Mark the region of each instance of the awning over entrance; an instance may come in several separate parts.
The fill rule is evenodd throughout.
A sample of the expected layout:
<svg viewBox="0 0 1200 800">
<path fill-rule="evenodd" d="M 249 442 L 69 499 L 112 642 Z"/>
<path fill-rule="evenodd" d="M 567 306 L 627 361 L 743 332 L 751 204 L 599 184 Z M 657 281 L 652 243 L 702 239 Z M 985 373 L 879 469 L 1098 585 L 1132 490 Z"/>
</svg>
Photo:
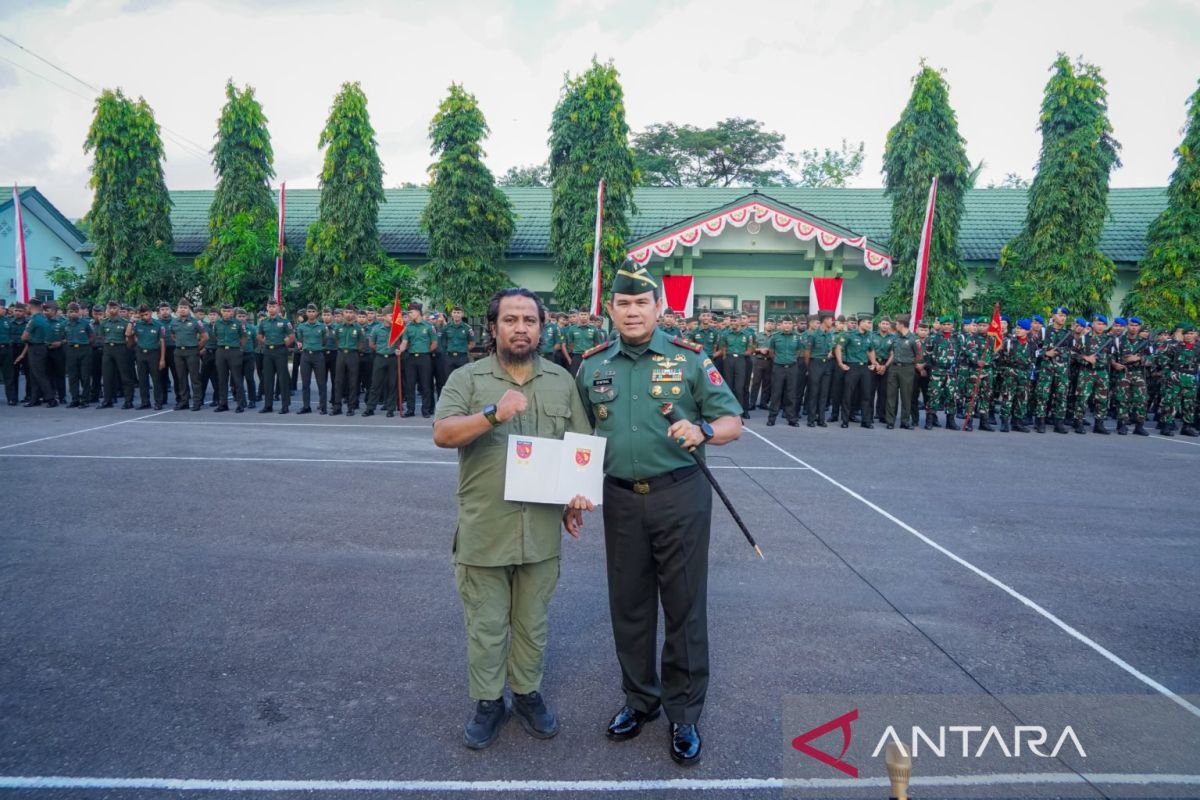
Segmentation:
<svg viewBox="0 0 1200 800">
<path fill-rule="evenodd" d="M 678 247 L 696 245 L 702 236 L 719 237 L 730 226 L 738 228 L 749 226 L 752 233 L 757 232 L 757 227 L 768 223 L 779 233 L 793 233 L 799 241 L 815 241 L 824 251 L 832 251 L 844 245 L 862 251 L 864 264 L 869 269 L 891 275 L 892 259 L 886 248 L 834 223 L 813 216 L 756 191 L 728 204 L 656 232 L 633 243 L 627 255 L 628 259 L 641 267 L 655 257 L 669 258 Z"/>
</svg>

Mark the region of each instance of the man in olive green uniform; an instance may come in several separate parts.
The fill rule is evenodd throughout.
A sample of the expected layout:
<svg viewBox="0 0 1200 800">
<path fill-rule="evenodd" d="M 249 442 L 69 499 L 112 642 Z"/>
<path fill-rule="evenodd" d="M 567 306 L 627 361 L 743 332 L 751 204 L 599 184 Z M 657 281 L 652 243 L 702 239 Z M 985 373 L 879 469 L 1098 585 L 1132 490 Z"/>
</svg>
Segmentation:
<svg viewBox="0 0 1200 800">
<path fill-rule="evenodd" d="M 88 367 L 90 377 L 88 403 L 100 403 L 103 385 L 102 374 L 103 358 L 105 347 L 100 328 L 104 319 L 105 309 L 102 305 L 96 304 L 91 307 L 91 316 L 90 323 L 93 335 L 91 354 Z"/>
<path fill-rule="evenodd" d="M 367 346 L 374 359 L 370 393 L 366 399 L 366 407 L 362 416 L 366 417 L 374 415 L 376 406 L 383 404 L 388 418 L 394 417 L 398 405 L 397 388 L 397 343 L 390 342 L 391 332 L 391 325 L 380 321 L 372 328 L 367 337 Z M 385 316 L 391 313 L 389 309 L 381 308 L 380 313 Z"/>
<path fill-rule="evenodd" d="M 128 322 L 121 320 L 119 304 L 111 300 L 106 307 L 106 315 L 100 326 L 100 335 L 104 343 L 103 368 L 104 401 L 97 408 L 113 408 L 118 386 L 118 379 L 123 392 L 125 409 L 133 408 L 134 381 L 128 360 L 127 335 Z"/>
<path fill-rule="evenodd" d="M 0 379 L 4 382 L 7 404 L 14 407 L 18 401 L 16 374 L 14 367 L 13 324 L 11 315 L 4 300 L 0 298 Z"/>
<path fill-rule="evenodd" d="M 795 427 L 799 425 L 797 409 L 797 389 L 799 356 L 803 346 L 803 337 L 794 330 L 793 319 L 789 316 L 783 316 L 780 322 L 780 329 L 772 333 L 765 343 L 768 349 L 768 360 L 772 363 L 771 390 L 767 426 L 774 426 L 782 403 L 784 414 L 789 426 Z"/>
<path fill-rule="evenodd" d="M 323 348 L 326 370 L 325 374 L 328 381 L 328 393 L 331 400 L 334 395 L 334 390 L 336 371 L 337 349 L 337 340 L 336 335 L 341 323 L 339 314 L 335 314 L 333 310 L 327 308 L 322 310 L 321 319 L 326 328 L 325 341 Z"/>
<path fill-rule="evenodd" d="M 47 346 L 47 374 L 51 384 L 55 400 L 60 403 L 66 403 L 66 354 L 64 348 L 67 338 L 67 319 L 62 316 L 56 303 L 50 301 L 45 304 L 46 316 L 51 325 L 52 334 Z"/>
<path fill-rule="evenodd" d="M 217 385 L 217 377 L 216 360 L 217 346 L 215 334 L 215 326 L 220 313 L 215 309 L 209 309 L 204 316 L 204 323 L 208 336 L 201 352 L 201 380 L 202 390 L 200 394 L 201 404 L 210 385 L 212 389 L 212 398 L 210 403 L 213 407 L 219 405 L 216 389 Z"/>
<path fill-rule="evenodd" d="M 705 444 L 721 445 L 740 437 L 742 408 L 701 346 L 670 338 L 654 327 L 660 290 L 645 270 L 619 270 L 613 284 L 608 314 L 620 336 L 588 352 L 575 379 L 597 435 L 605 437 L 603 508 L 610 611 L 625 700 L 605 732 L 611 740 L 630 739 L 664 707 L 671 724 L 669 755 L 681 766 L 698 763 L 702 741 L 696 725 L 701 715 L 709 678 L 707 619 L 707 567 L 713 493 L 690 452 L 703 459 Z M 660 677 L 656 641 L 660 598 L 665 622 Z M 662 404 L 671 402 L 677 421 L 667 421 Z"/>
<path fill-rule="evenodd" d="M 39 406 L 45 399 L 46 406 L 52 408 L 58 405 L 47 373 L 48 345 L 54 335 L 53 327 L 44 314 L 42 301 L 36 297 L 29 300 L 27 304 L 30 316 L 22 336 L 25 347 L 24 357 L 29 363 L 31 390 L 30 400 L 23 404 L 27 407 Z"/>
<path fill-rule="evenodd" d="M 234 307 L 230 304 L 221 305 L 220 317 L 212 326 L 216 349 L 217 386 L 215 398 L 217 402 L 216 412 L 225 412 L 229 411 L 228 400 L 231 385 L 236 402 L 236 413 L 241 413 L 245 410 L 246 400 L 243 382 L 243 356 L 247 334 L 245 325 L 234 316 Z"/>
<path fill-rule="evenodd" d="M 754 346 L 754 329 L 748 325 L 748 318 L 735 316 L 721 342 L 721 351 L 725 358 L 726 375 L 735 397 L 743 407 L 742 418 L 749 419 L 749 389 L 751 366 L 751 358 Z"/>
<path fill-rule="evenodd" d="M 490 301 L 487 322 L 496 353 L 451 373 L 439 403 L 433 433 L 435 445 L 459 450 L 458 516 L 452 551 L 456 584 L 462 599 L 467 640 L 469 690 L 477 708 L 464 729 L 464 744 L 478 750 L 494 742 L 508 714 L 502 694 L 506 683 L 512 685 L 513 712 L 529 734 L 547 739 L 558 733 L 558 722 L 541 695 L 547 635 L 547 608 L 557 585 L 562 525 L 576 538 L 582 525 L 581 511 L 594 508 L 590 499 L 576 496 L 565 509 L 556 505 L 510 502 L 503 499 L 509 434 L 561 439 L 567 432 L 588 433 L 589 419 L 568 372 L 536 354 L 545 312 L 538 297 L 527 289 L 504 289 Z"/>
<path fill-rule="evenodd" d="M 552 362 L 561 364 L 558 351 L 561 340 L 559 324 L 555 315 L 551 314 L 547 317 L 547 323 L 542 327 L 539 345 L 539 354 L 544 358 Z"/>
<path fill-rule="evenodd" d="M 434 411 L 433 388 L 433 371 L 432 356 L 438 348 L 437 336 L 432 325 L 423 319 L 422 312 L 423 308 L 419 303 L 413 302 L 408 306 L 409 320 L 401 336 L 401 343 L 397 352 L 408 357 L 403 378 L 405 408 L 404 417 L 414 417 L 416 402 L 415 394 L 419 390 L 421 395 L 422 417 L 427 418 L 432 416 Z"/>
<path fill-rule="evenodd" d="M 300 377 L 302 401 L 302 407 L 298 414 L 312 414 L 311 401 L 311 383 L 315 372 L 318 390 L 319 412 L 324 416 L 327 412 L 327 390 L 325 346 L 328 336 L 328 328 L 325 322 L 318 320 L 318 310 L 316 305 L 310 303 L 305 310 L 306 321 L 296 326 L 295 336 L 298 349 L 301 355 L 301 370 Z"/>
<path fill-rule="evenodd" d="M 81 307 L 77 302 L 68 303 L 67 316 L 67 337 L 64 345 L 66 364 L 66 379 L 71 398 L 71 402 L 68 407 L 79 408 L 87 407 L 90 376 L 89 371 L 93 334 L 89 318 L 81 316 Z"/>
<path fill-rule="evenodd" d="M 369 341 L 377 323 L 374 310 L 359 310 L 356 320 L 362 331 L 363 345 L 359 355 L 358 384 L 355 388 L 356 395 L 361 394 L 364 406 L 370 396 L 373 377 L 374 355 L 369 348 Z"/>
<path fill-rule="evenodd" d="M 886 367 L 886 393 L 885 418 L 887 429 L 894 429 L 898 401 L 901 415 L 900 429 L 913 430 L 917 420 L 913 399 L 916 371 L 916 364 L 922 359 L 921 346 L 916 335 L 909 330 L 910 316 L 901 314 L 895 320 L 897 330 L 892 336 L 888 347 L 890 351 L 889 361 Z"/>
<path fill-rule="evenodd" d="M 456 305 L 451 312 L 451 321 L 441 328 L 439 350 L 445 352 L 446 360 L 447 380 L 450 373 L 470 362 L 469 349 L 475 338 L 473 330 L 470 325 L 463 321 L 464 310 Z"/>
<path fill-rule="evenodd" d="M 334 330 L 334 337 L 337 351 L 331 415 L 341 415 L 342 405 L 346 404 L 346 416 L 353 416 L 358 406 L 358 382 L 359 354 L 365 346 L 365 339 L 362 328 L 358 325 L 356 310 L 352 305 L 344 309 L 342 321 Z"/>
<path fill-rule="evenodd" d="M 190 400 L 192 411 L 198 411 L 202 407 L 204 390 L 201 374 L 201 352 L 208 340 L 208 331 L 200 320 L 192 314 L 190 302 L 184 297 L 177 305 L 175 318 L 170 321 L 169 326 L 170 332 L 175 342 L 176 399 L 175 410 L 183 410 L 187 408 Z"/>
<path fill-rule="evenodd" d="M 847 428 L 851 418 L 851 401 L 857 399 L 860 407 L 862 428 L 872 428 L 871 368 L 875 363 L 874 351 L 872 347 L 871 318 L 870 314 L 859 314 L 857 329 L 848 329 L 838 337 L 835 349 L 835 357 L 839 368 L 845 375 L 841 405 L 841 428 Z"/>
<path fill-rule="evenodd" d="M 242 347 L 242 375 L 246 400 L 246 407 L 252 409 L 256 408 L 256 400 L 258 393 L 255 378 L 257 364 L 255 349 L 257 337 L 257 326 L 250 321 L 248 313 L 243 308 L 237 307 L 235 311 L 235 318 L 242 324 L 245 334 Z"/>
<path fill-rule="evenodd" d="M 595 344 L 593 328 L 589 325 L 589 319 L 586 312 L 579 312 L 577 324 L 569 326 L 565 334 L 565 344 L 570 357 L 570 364 L 569 369 L 572 374 L 576 374 L 582 361 L 583 354 Z"/>
<path fill-rule="evenodd" d="M 135 360 L 141 404 L 139 408 L 143 410 L 151 408 L 151 399 L 153 396 L 156 410 L 161 410 L 161 406 L 158 402 L 160 371 L 165 364 L 165 338 L 163 326 L 154 317 L 149 305 L 140 305 L 136 317 L 127 327 L 127 335 L 135 350 Z"/>
<path fill-rule="evenodd" d="M 273 398 L 277 392 L 281 402 L 280 414 L 288 414 L 291 394 L 288 374 L 288 349 L 294 343 L 294 330 L 290 321 L 279 313 L 279 305 L 272 299 L 267 304 L 267 317 L 260 321 L 258 328 L 258 340 L 263 349 L 263 406 L 259 413 L 270 413 L 273 409 Z"/>
<path fill-rule="evenodd" d="M 811 328 L 806 332 L 803 357 L 808 376 L 807 398 L 807 427 L 827 427 L 825 412 L 829 402 L 834 365 L 833 361 L 836 339 L 833 327 L 833 311 L 821 310 L 818 313 L 819 325 Z"/>
</svg>

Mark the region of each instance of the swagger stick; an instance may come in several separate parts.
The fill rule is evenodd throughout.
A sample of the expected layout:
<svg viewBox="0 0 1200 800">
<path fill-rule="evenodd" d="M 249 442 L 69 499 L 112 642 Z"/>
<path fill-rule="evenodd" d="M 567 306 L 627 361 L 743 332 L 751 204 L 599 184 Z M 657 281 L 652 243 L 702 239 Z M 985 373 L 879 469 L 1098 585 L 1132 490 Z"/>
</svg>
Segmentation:
<svg viewBox="0 0 1200 800">
<path fill-rule="evenodd" d="M 763 553 L 745 524 L 727 496 L 716 480 L 708 467 L 701 459 L 694 446 L 688 449 L 698 466 L 709 482 L 713 489 L 724 504 L 749 543 L 761 559 L 765 560 Z M 660 408 L 661 412 L 667 419 L 672 424 L 681 420 L 672 403 L 666 401 Z"/>
</svg>

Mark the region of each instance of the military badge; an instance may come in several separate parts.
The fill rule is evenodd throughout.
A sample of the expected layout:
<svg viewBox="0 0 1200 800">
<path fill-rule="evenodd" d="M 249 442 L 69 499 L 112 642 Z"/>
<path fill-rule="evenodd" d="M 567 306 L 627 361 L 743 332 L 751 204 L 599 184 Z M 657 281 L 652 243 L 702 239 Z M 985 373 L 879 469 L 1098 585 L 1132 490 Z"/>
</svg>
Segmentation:
<svg viewBox="0 0 1200 800">
<path fill-rule="evenodd" d="M 678 386 L 671 386 L 671 394 L 674 396 L 679 396 L 681 393 L 681 388 Z"/>
<path fill-rule="evenodd" d="M 515 453 L 517 458 L 520 463 L 527 463 L 532 456 L 533 442 L 528 440 L 518 440 L 516 443 Z"/>
<path fill-rule="evenodd" d="M 591 453 L 591 449 L 581 448 L 577 448 L 575 451 L 575 462 L 579 468 L 585 467 L 590 463 Z"/>
<path fill-rule="evenodd" d="M 596 408 L 597 417 L 602 420 L 606 420 L 609 415 L 609 408 L 605 405 L 601 404 Z"/>
<path fill-rule="evenodd" d="M 651 389 L 651 395 L 656 398 L 662 396 L 663 392 L 663 387 L 658 385 L 654 385 Z"/>
<path fill-rule="evenodd" d="M 714 365 L 711 365 L 706 368 L 706 374 L 710 383 L 716 386 L 720 386 L 724 384 L 723 379 L 719 372 Z"/>
</svg>

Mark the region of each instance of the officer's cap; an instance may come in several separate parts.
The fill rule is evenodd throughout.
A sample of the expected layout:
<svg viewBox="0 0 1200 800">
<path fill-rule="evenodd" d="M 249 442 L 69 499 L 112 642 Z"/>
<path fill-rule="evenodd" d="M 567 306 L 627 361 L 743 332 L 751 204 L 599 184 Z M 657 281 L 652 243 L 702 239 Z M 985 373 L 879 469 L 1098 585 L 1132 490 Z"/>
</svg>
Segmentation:
<svg viewBox="0 0 1200 800">
<path fill-rule="evenodd" d="M 191 302 L 185 297 L 180 299 L 177 305 L 186 307 L 191 308 Z"/>
<path fill-rule="evenodd" d="M 1194 325 L 1185 322 L 1180 324 L 1181 329 L 1185 333 L 1192 332 L 1196 330 Z"/>
<path fill-rule="evenodd" d="M 822 309 L 818 311 L 817 316 L 818 320 L 830 319 L 834 317 L 834 312 L 830 310 L 826 309 Z"/>
<path fill-rule="evenodd" d="M 951 316 L 947 315 L 939 316 L 937 320 L 939 324 L 952 324 L 954 320 Z"/>
<path fill-rule="evenodd" d="M 58 308 L 57 304 L 52 300 L 48 300 L 45 304 L 45 308 L 52 310 L 57 310 Z"/>
<path fill-rule="evenodd" d="M 1094 322 L 1100 322 L 1106 325 L 1108 324 L 1108 320 L 1106 316 L 1101 314 L 1094 314 L 1092 320 Z"/>
<path fill-rule="evenodd" d="M 626 294 L 633 295 L 642 294 L 652 290 L 657 298 L 658 287 L 656 283 L 644 267 L 639 267 L 633 270 L 623 269 L 618 269 L 611 288 L 613 294 Z"/>
<path fill-rule="evenodd" d="M 91 310 L 94 311 L 100 311 L 100 312 L 104 311 L 104 306 L 101 306 L 103 305 L 97 303 L 92 306 Z"/>
<path fill-rule="evenodd" d="M 1032 324 L 1031 320 L 1027 319 L 1019 319 L 1017 322 L 1017 327 L 1021 329 L 1026 331 L 1031 330 Z"/>
<path fill-rule="evenodd" d="M 318 309 L 316 305 L 312 303 L 308 303 L 306 307 L 306 311 L 308 310 L 317 311 Z"/>
<path fill-rule="evenodd" d="M 1058 314 L 1062 314 L 1067 315 L 1070 313 L 1066 306 L 1060 306 L 1055 308 L 1053 313 Z"/>
<path fill-rule="evenodd" d="M 1011 322 L 1010 316 L 1006 315 L 1001 315 L 1000 320 L 1003 322 Z"/>
<path fill-rule="evenodd" d="M 1115 317 L 1113 321 L 1113 325 L 1118 326 L 1125 327 L 1127 324 L 1127 320 L 1122 317 Z"/>
<path fill-rule="evenodd" d="M 858 322 L 865 321 L 871 321 L 873 318 L 873 314 L 866 312 L 860 312 L 856 318 Z"/>
<path fill-rule="evenodd" d="M 962 320 L 963 326 L 975 324 L 975 319 L 967 317 Z"/>
<path fill-rule="evenodd" d="M 841 322 L 846 322 L 848 318 L 844 315 L 838 315 L 836 319 L 836 321 Z"/>
<path fill-rule="evenodd" d="M 407 310 L 412 311 L 423 311 L 423 307 L 422 304 L 416 301 L 412 301 L 407 305 Z M 353 309 L 353 305 L 348 305 L 347 308 L 348 310 Z"/>
<path fill-rule="evenodd" d="M 234 306 L 230 303 L 223 303 L 220 307 L 222 311 L 225 310 L 233 310 Z"/>
</svg>

